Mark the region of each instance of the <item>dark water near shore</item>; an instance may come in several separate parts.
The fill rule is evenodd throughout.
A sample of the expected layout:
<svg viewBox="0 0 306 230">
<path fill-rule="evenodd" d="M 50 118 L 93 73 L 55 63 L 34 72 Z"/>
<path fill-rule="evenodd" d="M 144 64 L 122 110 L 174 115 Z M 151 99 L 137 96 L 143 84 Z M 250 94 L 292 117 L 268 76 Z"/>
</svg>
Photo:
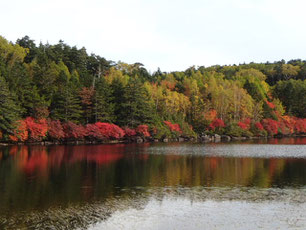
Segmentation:
<svg viewBox="0 0 306 230">
<path fill-rule="evenodd" d="M 306 138 L 287 138 L 231 143 L 202 144 L 182 143 L 160 143 L 72 146 L 13 146 L 0 148 L 0 229 L 72 229 L 81 228 L 104 229 L 204 229 L 231 229 L 306 229 Z"/>
</svg>

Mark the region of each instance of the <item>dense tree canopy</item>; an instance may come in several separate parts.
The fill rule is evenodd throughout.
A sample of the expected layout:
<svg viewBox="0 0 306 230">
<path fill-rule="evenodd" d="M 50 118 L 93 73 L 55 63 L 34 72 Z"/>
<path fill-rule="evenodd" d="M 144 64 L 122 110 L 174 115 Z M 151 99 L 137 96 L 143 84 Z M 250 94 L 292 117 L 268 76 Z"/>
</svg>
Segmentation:
<svg viewBox="0 0 306 230">
<path fill-rule="evenodd" d="M 0 36 L 0 137 L 6 139 L 10 137 L 21 140 L 22 136 L 39 141 L 47 136 L 51 139 L 62 139 L 74 137 L 101 138 L 123 136 L 122 132 L 129 136 L 139 134 L 145 136 L 152 135 L 158 137 L 184 135 L 193 135 L 211 131 L 236 135 L 260 135 L 282 133 L 305 132 L 306 102 L 306 61 L 299 60 L 283 61 L 272 63 L 254 63 L 228 66 L 190 67 L 186 71 L 166 73 L 159 69 L 151 75 L 141 63 L 128 64 L 121 62 L 116 63 L 94 54 L 88 54 L 85 48 L 72 47 L 61 41 L 54 45 L 37 43 L 26 36 L 13 43 Z M 41 133 L 35 131 L 38 127 L 46 131 Z M 115 124 L 125 128 L 119 130 Z"/>
</svg>

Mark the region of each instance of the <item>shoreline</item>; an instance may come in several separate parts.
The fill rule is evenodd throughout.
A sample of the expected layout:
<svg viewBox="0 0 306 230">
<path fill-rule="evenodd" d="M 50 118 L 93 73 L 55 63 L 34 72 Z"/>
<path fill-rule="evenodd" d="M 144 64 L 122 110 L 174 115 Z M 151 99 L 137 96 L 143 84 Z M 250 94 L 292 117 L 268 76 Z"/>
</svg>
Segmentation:
<svg viewBox="0 0 306 230">
<path fill-rule="evenodd" d="M 301 138 L 306 137 L 306 134 L 294 135 L 285 135 L 267 136 L 245 137 L 239 137 L 224 135 L 212 134 L 214 135 L 204 135 L 196 137 L 186 137 L 170 138 L 166 138 L 158 139 L 138 136 L 122 139 L 106 140 L 102 141 L 90 140 L 75 140 L 57 141 L 47 140 L 43 141 L 23 142 L 0 142 L 0 146 L 27 145 L 40 145 L 44 146 L 57 145 L 89 145 L 110 144 L 120 144 L 139 143 L 137 144 L 144 143 L 153 143 L 153 142 L 157 143 L 182 142 L 205 143 L 216 143 L 223 142 L 227 143 L 230 142 L 251 140 L 270 139 L 295 138 Z"/>
</svg>

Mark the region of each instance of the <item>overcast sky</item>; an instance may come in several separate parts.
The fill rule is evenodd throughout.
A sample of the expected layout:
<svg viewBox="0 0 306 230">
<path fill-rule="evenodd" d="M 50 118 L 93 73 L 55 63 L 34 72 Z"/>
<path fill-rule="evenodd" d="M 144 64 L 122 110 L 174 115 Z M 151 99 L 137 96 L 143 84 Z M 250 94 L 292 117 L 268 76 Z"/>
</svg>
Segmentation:
<svg viewBox="0 0 306 230">
<path fill-rule="evenodd" d="M 208 66 L 216 64 L 237 64 L 245 62 L 260 62 L 296 59 L 306 59 L 306 1 L 302 0 L 162 0 L 30 0 L 2 0 L 0 8 L 0 35 L 13 42 L 26 35 L 38 42 L 54 44 L 61 39 L 70 46 L 85 47 L 89 53 L 93 52 L 109 60 L 131 63 L 140 62 L 144 64 L 147 69 L 153 72 L 159 67 L 164 71 L 184 70 L 193 65 L 198 66 Z"/>
</svg>

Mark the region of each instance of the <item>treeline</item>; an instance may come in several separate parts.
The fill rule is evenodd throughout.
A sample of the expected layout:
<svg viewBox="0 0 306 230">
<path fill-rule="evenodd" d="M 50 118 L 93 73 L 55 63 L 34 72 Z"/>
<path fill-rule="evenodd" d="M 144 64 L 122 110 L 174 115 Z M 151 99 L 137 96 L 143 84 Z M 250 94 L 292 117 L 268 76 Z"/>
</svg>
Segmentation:
<svg viewBox="0 0 306 230">
<path fill-rule="evenodd" d="M 301 134 L 306 132 L 306 81 L 306 61 L 298 60 L 259 64 L 254 63 L 230 66 L 192 67 L 185 71 L 166 73 L 159 70 L 150 74 L 141 63 L 127 64 L 120 62 L 116 63 L 94 54 L 87 54 L 86 49 L 69 46 L 62 41 L 55 45 L 36 43 L 26 36 L 12 43 L 0 36 L 0 138 L 4 141 L 34 141 L 48 139 L 62 140 L 79 139 L 93 139 L 97 140 L 114 139 L 140 135 L 146 137 L 151 136 L 158 139 L 166 137 L 191 136 L 206 133 L 216 133 L 237 136 L 250 136 L 284 134 Z"/>
</svg>

